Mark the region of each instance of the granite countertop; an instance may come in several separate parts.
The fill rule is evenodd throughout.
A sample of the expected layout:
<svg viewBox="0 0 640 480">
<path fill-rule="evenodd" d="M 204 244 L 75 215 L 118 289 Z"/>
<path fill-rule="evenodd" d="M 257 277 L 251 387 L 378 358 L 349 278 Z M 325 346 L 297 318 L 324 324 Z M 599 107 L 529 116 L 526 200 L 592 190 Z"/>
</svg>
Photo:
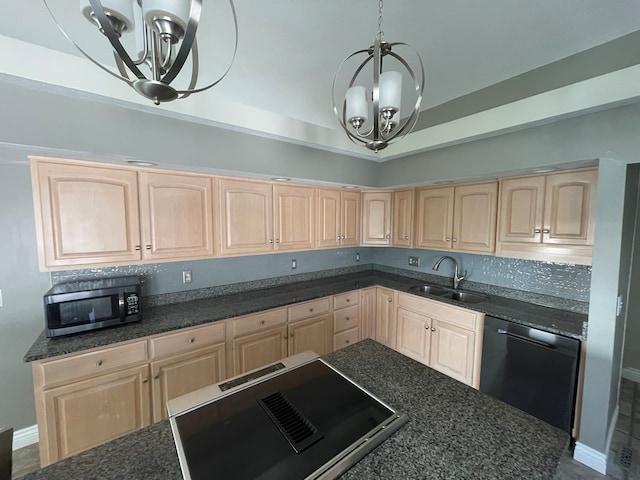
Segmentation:
<svg viewBox="0 0 640 480">
<path fill-rule="evenodd" d="M 569 442 L 568 434 L 521 411 L 465 385 L 371 340 L 365 340 L 324 357 L 328 362 L 395 409 L 409 416 L 409 422 L 340 477 L 345 480 L 369 478 L 410 480 L 417 479 L 515 479 L 552 479 L 561 457 Z M 182 478 L 169 423 L 165 420 L 22 477 L 23 480 L 64 480 L 75 478 L 103 480 L 128 478 L 135 479 L 177 480 Z"/>
<path fill-rule="evenodd" d="M 144 309 L 142 322 L 50 339 L 42 332 L 24 357 L 24 361 L 28 362 L 126 341 L 248 314 L 372 286 L 381 286 L 404 292 L 419 295 L 411 287 L 424 282 L 419 279 L 373 270 L 336 276 L 203 299 Z M 483 303 L 465 304 L 449 299 L 426 294 L 420 296 L 459 306 L 510 321 L 585 341 L 587 315 L 571 311 L 543 306 L 526 301 L 500 296 L 500 289 L 486 285 L 469 283 L 468 289 L 490 295 L 489 299 Z M 440 277 L 429 279 L 432 283 L 450 280 Z"/>
</svg>

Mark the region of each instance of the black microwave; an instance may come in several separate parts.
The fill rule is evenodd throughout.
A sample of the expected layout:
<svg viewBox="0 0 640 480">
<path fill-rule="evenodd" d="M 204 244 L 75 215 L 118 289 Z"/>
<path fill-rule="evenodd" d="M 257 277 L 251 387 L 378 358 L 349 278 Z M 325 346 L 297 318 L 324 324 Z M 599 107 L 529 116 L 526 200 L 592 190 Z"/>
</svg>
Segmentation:
<svg viewBox="0 0 640 480">
<path fill-rule="evenodd" d="M 51 288 L 44 296 L 46 332 L 46 337 L 53 337 L 70 334 L 140 321 L 142 317 L 140 293 L 140 281 L 138 277 L 120 277 L 95 280 L 79 281 L 59 284 Z"/>
</svg>

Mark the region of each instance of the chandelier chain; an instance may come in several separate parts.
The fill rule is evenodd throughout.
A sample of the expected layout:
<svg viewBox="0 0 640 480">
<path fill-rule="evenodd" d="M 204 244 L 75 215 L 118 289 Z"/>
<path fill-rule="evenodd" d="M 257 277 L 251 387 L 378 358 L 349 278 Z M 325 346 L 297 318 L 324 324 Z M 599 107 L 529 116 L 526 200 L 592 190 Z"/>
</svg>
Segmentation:
<svg viewBox="0 0 640 480">
<path fill-rule="evenodd" d="M 379 8 L 378 28 L 377 37 L 378 39 L 382 40 L 384 36 L 384 32 L 382 31 L 383 13 L 382 15 L 383 5 L 383 0 L 379 0 L 378 4 Z"/>
</svg>

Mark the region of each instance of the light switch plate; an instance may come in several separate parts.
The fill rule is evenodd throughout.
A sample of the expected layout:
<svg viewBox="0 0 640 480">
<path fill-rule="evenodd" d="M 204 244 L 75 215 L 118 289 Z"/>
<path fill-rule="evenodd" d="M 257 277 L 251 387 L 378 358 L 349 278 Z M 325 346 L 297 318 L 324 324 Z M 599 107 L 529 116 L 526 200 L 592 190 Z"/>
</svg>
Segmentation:
<svg viewBox="0 0 640 480">
<path fill-rule="evenodd" d="M 192 271 L 188 270 L 182 272 L 183 281 L 183 285 L 184 284 L 192 283 Z"/>
<path fill-rule="evenodd" d="M 2 290 L 0 288 L 0 307 L 3 307 Z"/>
</svg>

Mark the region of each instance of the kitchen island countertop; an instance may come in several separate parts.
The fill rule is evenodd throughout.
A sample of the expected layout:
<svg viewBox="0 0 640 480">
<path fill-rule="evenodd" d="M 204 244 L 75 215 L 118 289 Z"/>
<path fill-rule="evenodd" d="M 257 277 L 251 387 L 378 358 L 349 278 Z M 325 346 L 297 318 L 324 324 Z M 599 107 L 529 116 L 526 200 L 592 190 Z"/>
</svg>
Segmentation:
<svg viewBox="0 0 640 480">
<path fill-rule="evenodd" d="M 414 278 L 372 270 L 301 282 L 167 305 L 145 308 L 141 322 L 56 338 L 46 338 L 43 331 L 26 354 L 23 361 L 29 362 L 104 346 L 226 319 L 373 286 L 381 286 L 407 293 L 419 295 L 413 287 L 425 281 Z M 474 304 L 464 304 L 451 299 L 425 294 L 421 296 L 487 314 L 509 321 L 582 340 L 586 339 L 587 314 L 539 305 L 531 302 L 499 296 L 489 285 L 471 284 L 481 293 L 489 295 L 487 301 Z M 435 281 L 449 280 L 435 277 Z"/>
<path fill-rule="evenodd" d="M 365 340 L 324 357 L 327 361 L 395 409 L 410 416 L 407 424 L 339 478 L 350 480 L 367 478 L 411 480 L 416 479 L 515 479 L 552 479 L 561 457 L 570 440 L 566 433 L 502 402 L 469 387 L 371 340 Z M 163 421 L 26 475 L 22 480 L 65 480 L 79 478 L 86 480 L 133 479 L 179 480 L 181 474 L 169 422 Z"/>
</svg>

